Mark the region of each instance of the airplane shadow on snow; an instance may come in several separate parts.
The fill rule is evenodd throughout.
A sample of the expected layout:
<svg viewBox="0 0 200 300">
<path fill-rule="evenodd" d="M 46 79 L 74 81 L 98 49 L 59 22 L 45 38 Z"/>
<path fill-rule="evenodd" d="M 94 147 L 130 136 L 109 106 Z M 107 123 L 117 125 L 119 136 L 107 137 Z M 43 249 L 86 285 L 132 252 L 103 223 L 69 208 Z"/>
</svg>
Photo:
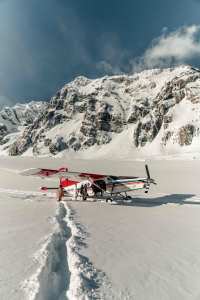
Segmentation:
<svg viewBox="0 0 200 300">
<path fill-rule="evenodd" d="M 176 204 L 183 205 L 187 204 L 192 205 L 200 205 L 200 198 L 195 200 L 196 201 L 188 200 L 196 195 L 192 194 L 169 194 L 171 195 L 160 196 L 162 197 L 148 198 L 134 198 L 134 197 L 127 201 L 121 200 L 123 201 L 118 201 L 114 204 L 116 205 L 129 206 L 133 206 L 150 207 L 163 205 L 170 204 Z"/>
<path fill-rule="evenodd" d="M 195 200 L 189 200 L 197 195 L 194 194 L 172 194 L 168 195 L 151 198 L 133 197 L 128 200 L 121 199 L 120 201 L 119 197 L 116 202 L 114 200 L 113 205 L 130 206 L 135 207 L 133 206 L 144 207 L 151 207 L 164 205 L 169 204 L 176 204 L 183 205 L 187 204 L 192 205 L 200 205 L 200 196 L 198 199 L 197 196 Z M 15 198 L 21 200 L 38 201 L 36 202 L 45 201 L 49 198 L 45 196 L 41 196 L 28 194 L 23 195 L 19 194 L 21 195 L 10 195 L 11 198 Z M 88 200 L 90 201 L 83 201 L 85 202 L 94 203 L 97 201 L 93 201 L 95 202 Z M 80 203 L 82 202 L 80 199 Z"/>
</svg>

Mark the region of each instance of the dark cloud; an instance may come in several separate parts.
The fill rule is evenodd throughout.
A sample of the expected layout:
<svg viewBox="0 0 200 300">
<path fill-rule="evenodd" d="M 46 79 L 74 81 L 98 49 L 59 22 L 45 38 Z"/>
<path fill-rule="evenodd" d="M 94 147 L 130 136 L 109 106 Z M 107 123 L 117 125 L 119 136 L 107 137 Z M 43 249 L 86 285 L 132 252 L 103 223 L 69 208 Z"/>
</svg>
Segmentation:
<svg viewBox="0 0 200 300">
<path fill-rule="evenodd" d="M 5 0 L 0 0 L 0 38 L 1 42 L 0 53 L 0 94 L 10 101 L 22 101 L 34 99 L 47 99 L 66 82 L 81 74 L 91 77 L 95 77 L 109 73 L 129 72 L 136 57 L 140 57 L 151 44 L 152 40 L 160 36 L 164 27 L 169 33 L 176 30 L 183 25 L 198 24 L 199 12 L 195 9 L 198 5 L 193 1 L 194 5 L 189 0 L 169 0 L 165 2 L 158 0 L 147 1 L 143 0 L 104 0 L 100 1 L 88 0 Z"/>
</svg>

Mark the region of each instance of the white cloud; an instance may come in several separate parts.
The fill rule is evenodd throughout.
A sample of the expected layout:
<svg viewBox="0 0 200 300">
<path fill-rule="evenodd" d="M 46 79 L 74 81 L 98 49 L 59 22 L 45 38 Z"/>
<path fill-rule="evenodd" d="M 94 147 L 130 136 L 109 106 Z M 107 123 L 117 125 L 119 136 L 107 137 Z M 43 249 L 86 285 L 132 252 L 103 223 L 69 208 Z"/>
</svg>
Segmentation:
<svg viewBox="0 0 200 300">
<path fill-rule="evenodd" d="M 168 65 L 174 63 L 185 63 L 189 60 L 200 57 L 200 25 L 192 25 L 187 27 L 182 27 L 175 31 L 168 34 L 166 33 L 166 29 L 161 36 L 153 41 L 151 47 L 146 50 L 141 60 L 146 67 L 163 66 Z"/>
<path fill-rule="evenodd" d="M 150 46 L 146 50 L 142 56 L 131 58 L 133 59 L 126 60 L 125 64 L 123 64 L 123 58 L 129 56 L 123 50 L 116 46 L 111 48 L 112 52 L 107 46 L 104 57 L 109 58 L 111 57 L 113 59 L 103 60 L 96 64 L 97 69 L 107 74 L 119 74 L 125 72 L 139 72 L 142 70 L 157 67 L 161 68 L 173 66 L 181 64 L 192 64 L 196 58 L 200 58 L 200 25 L 191 25 L 187 26 L 181 27 L 174 31 L 169 32 L 167 27 L 164 27 L 160 36 L 152 41 Z"/>
<path fill-rule="evenodd" d="M 200 25 L 190 25 L 181 27 L 174 31 L 170 32 L 168 28 L 164 27 L 162 30 L 161 35 L 153 40 L 148 48 L 144 51 L 143 55 L 136 57 L 130 58 L 130 53 L 121 48 L 114 38 L 111 37 L 111 43 L 102 42 L 101 44 L 104 45 L 103 50 L 103 59 L 96 64 L 96 69 L 104 74 L 117 74 L 133 72 L 139 72 L 146 69 L 157 67 L 159 68 L 175 66 L 181 64 L 193 64 L 195 59 L 200 58 Z"/>
<path fill-rule="evenodd" d="M 110 63 L 106 61 L 101 61 L 96 64 L 97 71 L 98 70 L 109 75 L 115 75 L 123 73 L 121 69 L 120 70 L 120 66 L 114 65 L 113 65 Z"/>
</svg>

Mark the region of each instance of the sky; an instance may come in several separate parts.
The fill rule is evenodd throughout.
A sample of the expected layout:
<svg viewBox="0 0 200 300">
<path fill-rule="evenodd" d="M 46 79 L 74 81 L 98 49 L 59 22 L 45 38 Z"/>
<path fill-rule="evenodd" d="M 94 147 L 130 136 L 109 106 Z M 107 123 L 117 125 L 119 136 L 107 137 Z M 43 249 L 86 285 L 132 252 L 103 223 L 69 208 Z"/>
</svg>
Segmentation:
<svg viewBox="0 0 200 300">
<path fill-rule="evenodd" d="M 17 102 L 26 102 L 32 100 L 48 100 L 66 83 L 81 75 L 94 78 L 108 74 L 133 73 L 147 68 L 164 67 L 180 64 L 191 64 L 196 67 L 200 67 L 200 0 L 101 0 L 0 0 L 0 105 L 11 105 Z"/>
</svg>

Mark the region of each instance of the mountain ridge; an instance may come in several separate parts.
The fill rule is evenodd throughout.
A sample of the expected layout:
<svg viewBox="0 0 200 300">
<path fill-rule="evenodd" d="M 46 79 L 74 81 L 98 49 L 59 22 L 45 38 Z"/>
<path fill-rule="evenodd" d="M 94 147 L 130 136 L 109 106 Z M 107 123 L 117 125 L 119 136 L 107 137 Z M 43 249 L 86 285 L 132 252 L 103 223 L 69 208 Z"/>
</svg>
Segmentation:
<svg viewBox="0 0 200 300">
<path fill-rule="evenodd" d="M 22 133 L 9 147 L 9 155 L 25 155 L 27 151 L 33 155 L 55 155 L 74 151 L 91 153 L 92 148 L 95 152 L 108 153 L 120 149 L 122 141 L 129 150 L 129 155 L 136 154 L 148 155 L 149 151 L 155 154 L 160 154 L 198 151 L 200 118 L 200 73 L 197 69 L 185 65 L 174 68 L 146 70 L 132 75 L 123 75 L 107 76 L 95 79 L 90 79 L 80 76 L 65 85 L 51 99 L 46 105 L 43 113 L 36 117 L 33 122 L 27 125 Z M 127 134 L 127 138 L 122 137 Z"/>
</svg>

